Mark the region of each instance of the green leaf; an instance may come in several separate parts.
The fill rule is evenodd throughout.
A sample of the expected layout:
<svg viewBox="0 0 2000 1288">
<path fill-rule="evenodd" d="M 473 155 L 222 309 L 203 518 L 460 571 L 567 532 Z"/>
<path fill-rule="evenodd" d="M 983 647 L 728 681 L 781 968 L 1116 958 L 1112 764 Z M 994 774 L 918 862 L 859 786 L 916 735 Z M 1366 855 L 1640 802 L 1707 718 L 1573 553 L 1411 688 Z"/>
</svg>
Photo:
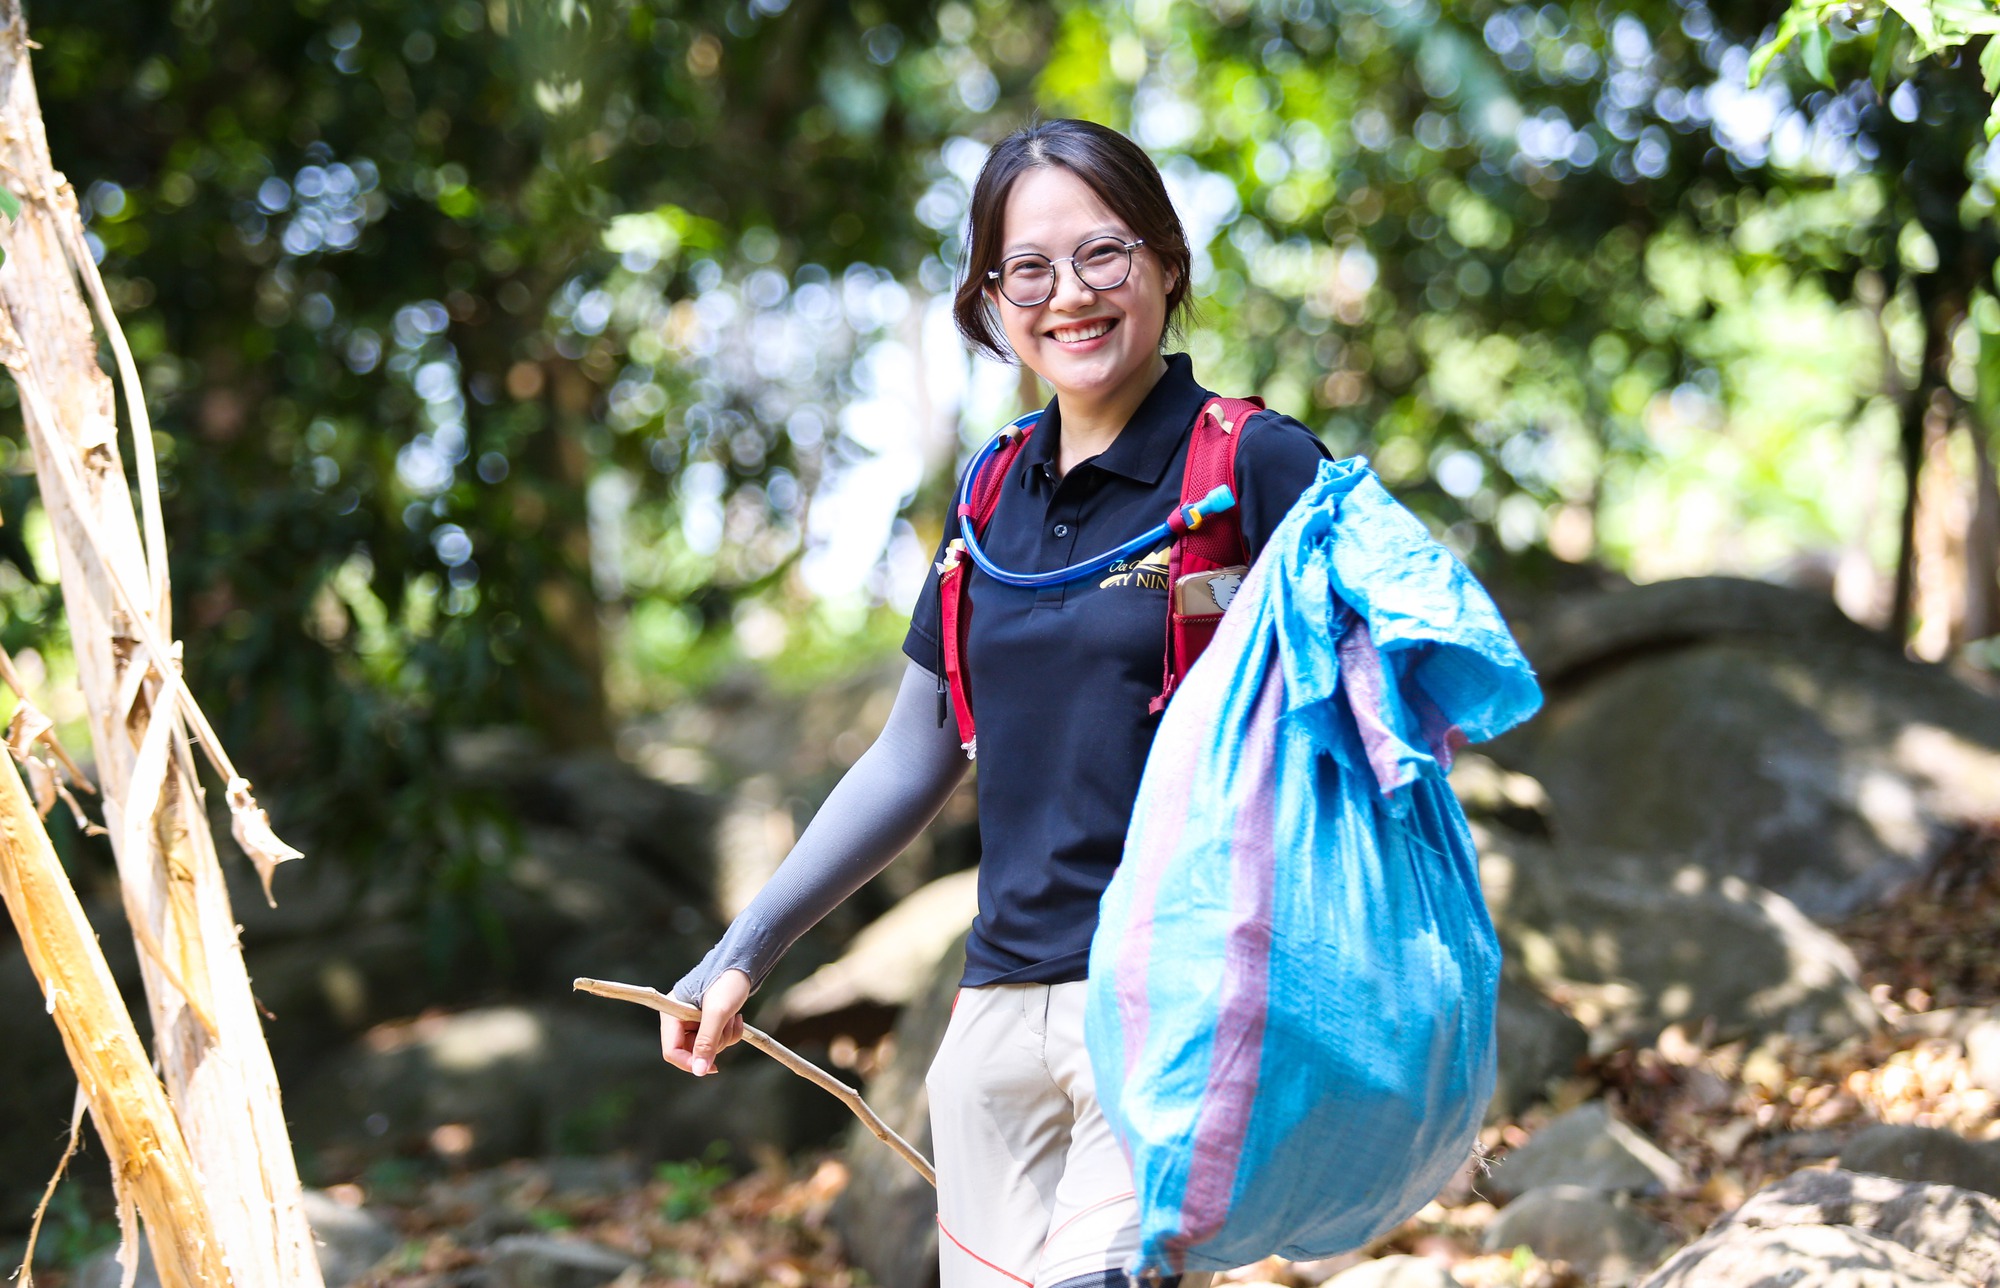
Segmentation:
<svg viewBox="0 0 2000 1288">
<path fill-rule="evenodd" d="M 1749 86 L 1754 89 L 1761 81 L 1773 60 L 1793 39 L 1797 33 L 1797 17 L 1795 13 L 1788 12 L 1772 40 L 1756 50 L 1750 59 L 1747 77 Z"/>
<path fill-rule="evenodd" d="M 1892 10 L 1887 10 L 1883 14 L 1878 27 L 1875 46 L 1871 61 L 1871 78 L 1879 95 L 1885 98 L 1889 92 L 1889 82 L 1903 45 L 1910 39 L 1911 33 L 1908 23 Z"/>
<path fill-rule="evenodd" d="M 0 186 L 0 212 L 10 221 L 19 217 L 22 208 L 18 198 L 3 186 Z"/>
<path fill-rule="evenodd" d="M 1936 52 L 1938 33 L 1930 0 L 1885 0 L 1888 9 L 1901 17 L 1910 27 L 1926 54 Z"/>
<path fill-rule="evenodd" d="M 2000 32 L 2000 13 L 1984 0 L 1933 0 L 1932 6 L 1940 42 L 1948 41 L 1960 45 L 1978 34 Z"/>
<path fill-rule="evenodd" d="M 1985 136 L 1990 143 L 2000 136 L 2000 100 L 1997 100 L 1993 106 L 1985 123 Z"/>
<path fill-rule="evenodd" d="M 1990 93 L 2000 91 L 2000 39 L 1989 39 L 1980 56 L 1980 66 L 1986 90 Z"/>
<path fill-rule="evenodd" d="M 1836 88 L 1830 67 L 1831 33 L 1825 26 L 1815 24 L 1804 32 L 1801 42 L 1802 59 L 1808 72 L 1816 80 L 1828 88 Z"/>
</svg>

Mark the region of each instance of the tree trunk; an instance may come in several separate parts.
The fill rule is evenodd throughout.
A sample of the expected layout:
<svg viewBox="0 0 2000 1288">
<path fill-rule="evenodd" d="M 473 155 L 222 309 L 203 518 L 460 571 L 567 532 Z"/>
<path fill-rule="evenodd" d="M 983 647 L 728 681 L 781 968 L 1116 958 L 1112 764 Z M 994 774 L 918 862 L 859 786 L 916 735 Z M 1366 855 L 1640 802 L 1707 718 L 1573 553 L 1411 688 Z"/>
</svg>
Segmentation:
<svg viewBox="0 0 2000 1288">
<path fill-rule="evenodd" d="M 1903 406 L 1899 447 L 1905 487 L 1889 629 L 1890 635 L 1900 646 L 1908 643 L 1912 624 L 1916 584 L 1916 539 L 1921 477 L 1927 443 L 1926 426 L 1942 390 L 1939 380 L 1949 360 L 1950 336 L 1959 312 L 1944 302 L 1935 302 L 1924 309 L 1925 331 L 1924 346 L 1915 386 Z M 1919 289 L 1920 300 L 1929 293 Z"/>
<path fill-rule="evenodd" d="M 204 1288 L 232 1283 L 214 1234 L 209 1207 L 180 1126 L 150 1065 L 90 925 L 13 766 L 0 766 L 0 895 L 16 927 L 29 964 L 42 988 L 110 1161 L 121 1204 L 129 1198 L 152 1232 L 151 1245 L 162 1288 Z"/>
<path fill-rule="evenodd" d="M 200 748 L 228 777 L 237 833 L 263 873 L 287 853 L 267 827 L 179 678 L 179 651 L 166 632 L 167 572 L 148 427 L 131 360 L 84 248 L 74 191 L 52 167 L 27 54 L 27 35 L 18 0 L 0 0 L 0 171 L 24 208 L 5 234 L 9 259 L 0 271 L 0 358 L 14 375 L 56 552 L 73 650 L 88 710 L 97 771 L 127 911 L 137 942 L 160 1071 L 205 1193 L 221 1255 L 240 1288 L 315 1288 L 321 1281 L 278 1094 L 196 779 L 190 725 L 200 736 Z M 112 383 L 99 364 L 97 338 L 76 274 L 96 300 L 125 380 L 146 519 L 143 537 L 118 450 Z M 156 1243 L 178 1236 L 156 1229 Z"/>
<path fill-rule="evenodd" d="M 2000 634 L 2000 563 L 2000 483 L 1997 483 L 1987 427 L 1975 410 L 1968 408 L 1967 427 L 1973 449 L 1973 507 L 1964 545 L 1965 572 L 1964 615 L 1958 645 Z"/>
</svg>

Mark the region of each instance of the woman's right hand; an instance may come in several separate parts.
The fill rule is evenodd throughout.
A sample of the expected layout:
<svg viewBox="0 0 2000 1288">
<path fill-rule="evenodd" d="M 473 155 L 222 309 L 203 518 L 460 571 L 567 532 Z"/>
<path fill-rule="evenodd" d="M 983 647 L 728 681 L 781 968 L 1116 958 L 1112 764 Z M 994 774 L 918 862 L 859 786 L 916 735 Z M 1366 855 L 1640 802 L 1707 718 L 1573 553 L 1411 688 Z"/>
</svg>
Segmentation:
<svg viewBox="0 0 2000 1288">
<path fill-rule="evenodd" d="M 705 990 L 700 1024 L 683 1020 L 661 1013 L 662 1054 L 665 1061 L 696 1076 L 713 1073 L 715 1059 L 721 1050 L 741 1040 L 744 1024 L 740 1013 L 752 990 L 750 979 L 743 971 L 731 969 L 724 972 Z"/>
</svg>

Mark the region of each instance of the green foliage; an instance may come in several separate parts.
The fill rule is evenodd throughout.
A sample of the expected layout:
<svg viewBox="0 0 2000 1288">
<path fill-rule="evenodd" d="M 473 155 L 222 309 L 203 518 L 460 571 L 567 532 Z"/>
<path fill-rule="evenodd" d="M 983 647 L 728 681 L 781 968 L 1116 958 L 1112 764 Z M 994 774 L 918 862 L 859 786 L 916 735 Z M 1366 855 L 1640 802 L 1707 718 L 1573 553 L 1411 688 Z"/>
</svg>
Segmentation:
<svg viewBox="0 0 2000 1288">
<path fill-rule="evenodd" d="M 0 186 L 0 215 L 10 222 L 19 216 L 21 208 L 18 198 L 4 186 Z M 5 248 L 0 246 L 0 265 L 4 265 L 6 258 Z"/>
<path fill-rule="evenodd" d="M 1981 163 L 1992 96 L 1980 73 L 1931 56 L 1986 32 L 1987 8 L 1936 0 L 1749 11 L 1692 0 L 1178 0 L 985 3 L 584 0 L 571 4 L 77 0 L 36 14 L 37 72 L 56 161 L 74 178 L 153 399 L 189 672 L 288 835 L 316 854 L 422 864 L 444 954 L 484 944 L 479 878 L 505 857 L 504 803 L 475 797 L 450 769 L 456 730 L 523 724 L 558 744 L 603 742 L 615 717 L 661 705 L 754 656 L 801 684 L 892 647 L 899 627 L 879 575 L 868 601 L 818 603 L 802 571 L 827 485 L 869 462 L 888 379 L 938 348 L 922 337 L 958 266 L 958 226 L 983 146 L 1033 112 L 1086 114 L 1134 132 L 1160 161 L 1196 236 L 1198 321 L 1186 343 L 1211 388 L 1261 394 L 1374 465 L 1450 542 L 1483 568 L 1550 569 L 1549 554 L 1605 557 L 1643 578 L 1724 567 L 1768 573 L 1803 551 L 1859 546 L 1881 564 L 1894 556 L 1896 410 L 1924 382 L 1990 401 L 1981 337 L 2000 331 L 1990 295 L 1995 170 Z M 9 543 L 30 512 L 18 466 L 0 476 L 0 635 L 58 650 L 52 568 Z M 949 451 L 909 495 L 903 543 L 922 558 L 943 514 Z M 1011 385 L 973 374 L 979 397 L 953 413 L 965 441 L 1011 413 Z"/>
<path fill-rule="evenodd" d="M 562 1153 L 580 1155 L 616 1148 L 618 1134 L 632 1122 L 638 1107 L 630 1093 L 622 1090 L 604 1093 L 595 1097 L 586 1105 L 563 1116 L 556 1125 L 555 1136 L 558 1148 Z"/>
<path fill-rule="evenodd" d="M 73 1270 L 95 1253 L 117 1244 L 120 1232 L 114 1215 L 98 1209 L 88 1198 L 86 1187 L 74 1181 L 65 1181 L 51 1197 L 35 1249 L 37 1266 Z"/>
<path fill-rule="evenodd" d="M 769 593 L 795 559 L 803 488 L 842 444 L 836 431 L 803 448 L 784 422 L 795 405 L 831 406 L 846 380 L 839 353 L 800 378 L 781 409 L 754 374 L 707 371 L 672 344 L 670 308 L 725 279 L 730 293 L 768 263 L 810 279 L 813 265 L 860 261 L 909 274 L 924 254 L 908 201 L 946 127 L 966 118 L 943 61 L 916 56 L 935 31 L 927 6 L 827 7 L 780 21 L 728 4 L 325 3 L 136 5 L 126 0 L 83 0 L 36 14 L 38 77 L 55 155 L 78 180 L 90 233 L 144 369 L 159 443 L 188 668 L 240 762 L 252 767 L 285 833 L 318 855 L 421 863 L 439 884 L 451 943 L 476 941 L 465 876 L 492 861 L 470 816 L 492 813 L 446 776 L 454 730 L 496 723 L 527 724 L 558 745 L 607 739 L 606 668 L 628 677 L 627 700 L 648 705 L 678 690 L 682 654 L 622 670 L 620 621 L 649 602 L 687 609 L 696 642 L 728 638 L 739 598 Z M 717 500 L 743 516 L 750 538 L 719 551 L 688 546 L 675 481 L 695 462 L 720 476 Z M 631 569 L 592 568 L 593 524 L 628 522 L 644 543 Z M 6 598 L 49 623 L 44 565 Z"/>
<path fill-rule="evenodd" d="M 719 1189 L 731 1179 L 731 1170 L 724 1164 L 728 1154 L 727 1145 L 719 1141 L 711 1144 L 701 1158 L 666 1162 L 655 1166 L 655 1180 L 662 1188 L 660 1213 L 668 1221 L 692 1220 L 709 1210 Z"/>
<path fill-rule="evenodd" d="M 1887 95 L 1900 67 L 1915 58 L 1942 58 L 1976 40 L 1986 39 L 1978 60 L 1986 93 L 2000 92 L 2000 45 L 1989 38 L 2000 33 L 2000 9 L 1987 0 L 1873 0 L 1858 4 L 1845 0 L 1792 0 L 1773 37 L 1758 48 L 1750 63 L 1749 84 L 1755 88 L 1777 56 L 1796 40 L 1806 71 L 1829 89 L 1838 87 L 1830 59 L 1837 39 L 1852 39 L 1867 31 L 1874 38 L 1869 75 L 1878 92 Z M 1990 141 L 2000 134 L 2000 102 L 1988 114 L 1984 136 Z"/>
</svg>

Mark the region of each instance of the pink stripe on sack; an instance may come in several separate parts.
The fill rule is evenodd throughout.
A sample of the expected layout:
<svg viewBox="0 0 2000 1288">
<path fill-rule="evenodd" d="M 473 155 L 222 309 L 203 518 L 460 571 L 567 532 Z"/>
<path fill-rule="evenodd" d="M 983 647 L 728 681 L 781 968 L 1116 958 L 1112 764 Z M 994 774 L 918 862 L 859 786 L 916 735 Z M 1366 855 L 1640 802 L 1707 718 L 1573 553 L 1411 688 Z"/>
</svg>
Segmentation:
<svg viewBox="0 0 2000 1288">
<path fill-rule="evenodd" d="M 1150 1022 L 1149 972 L 1155 918 L 1161 882 L 1179 852 L 1188 817 L 1190 800 L 1206 746 L 1228 697 L 1227 685 L 1219 684 L 1211 662 L 1209 669 L 1193 668 L 1180 686 L 1171 709 L 1181 714 L 1164 721 L 1149 754 L 1146 780 L 1173 784 L 1170 791 L 1141 797 L 1135 808 L 1145 816 L 1137 849 L 1128 849 L 1120 862 L 1137 866 L 1126 928 L 1117 952 L 1115 992 L 1120 1008 L 1125 1069 L 1129 1076 L 1143 1048 Z M 1247 645 L 1257 615 L 1243 609 L 1225 613 L 1205 654 L 1233 660 Z M 1255 564 L 1237 592 L 1235 604 L 1247 607 L 1260 595 L 1265 565 Z"/>
<path fill-rule="evenodd" d="M 1125 1069 L 1128 1076 L 1137 1064 L 1150 1021 L 1149 966 L 1159 889 L 1164 873 L 1177 850 L 1187 820 L 1189 792 L 1181 790 L 1166 793 L 1165 802 L 1141 801 L 1140 808 L 1147 811 L 1137 853 L 1126 853 L 1121 862 L 1138 864 L 1126 932 L 1117 954 L 1115 992 L 1120 1005 Z M 1167 783 L 1192 784 L 1200 747 L 1192 733 L 1178 734 L 1171 730 L 1154 741 L 1148 768 L 1159 762 Z"/>
<path fill-rule="evenodd" d="M 1177 1234 L 1166 1242 L 1175 1273 L 1183 1269 L 1186 1251 L 1216 1235 L 1228 1215 L 1260 1080 L 1262 1047 L 1268 1011 L 1275 854 L 1275 785 L 1276 739 L 1283 687 L 1280 667 L 1268 666 L 1240 763 L 1251 790 L 1238 809 L 1232 836 L 1233 913 L 1209 1075 L 1198 1117 Z"/>
<path fill-rule="evenodd" d="M 1401 785 L 1401 765 L 1397 752 L 1400 740 L 1386 722 L 1387 687 L 1382 656 L 1375 646 L 1364 620 L 1357 618 L 1340 640 L 1337 649 L 1341 677 L 1368 761 L 1381 791 L 1387 793 Z"/>
</svg>

